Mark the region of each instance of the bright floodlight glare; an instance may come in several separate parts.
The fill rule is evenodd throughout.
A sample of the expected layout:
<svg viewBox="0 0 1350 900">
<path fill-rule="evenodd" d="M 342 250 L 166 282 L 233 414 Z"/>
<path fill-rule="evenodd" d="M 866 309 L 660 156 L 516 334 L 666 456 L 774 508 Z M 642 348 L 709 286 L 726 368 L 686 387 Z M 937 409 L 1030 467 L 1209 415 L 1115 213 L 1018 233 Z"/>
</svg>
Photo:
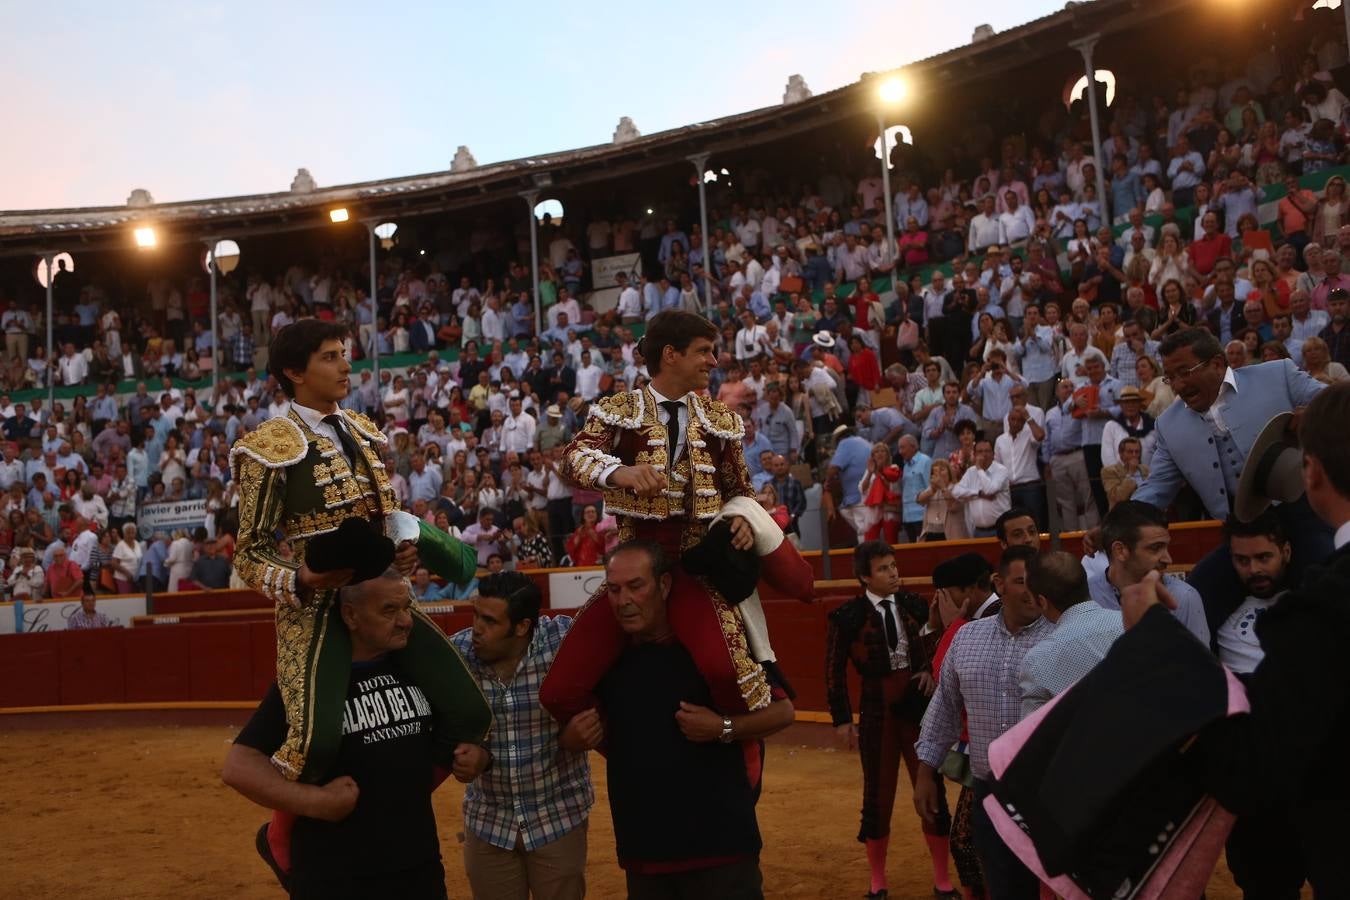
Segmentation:
<svg viewBox="0 0 1350 900">
<path fill-rule="evenodd" d="M 714 171 L 710 169 L 704 172 L 703 180 L 705 183 L 718 181 L 718 174 Z"/>
<path fill-rule="evenodd" d="M 398 228 L 397 224 L 390 222 L 385 222 L 375 226 L 374 231 L 375 235 L 382 240 L 392 239 Z"/>
<path fill-rule="evenodd" d="M 341 223 L 349 220 L 349 211 L 345 208 L 338 208 L 330 211 L 330 219 L 332 223 Z"/>
<path fill-rule="evenodd" d="M 651 208 L 646 208 L 646 214 L 648 215 L 652 215 L 655 211 Z"/>
<path fill-rule="evenodd" d="M 136 244 L 139 248 L 152 248 L 156 246 L 157 242 L 156 234 L 153 228 L 147 226 L 145 227 L 139 227 L 134 230 L 134 236 Z"/>
<path fill-rule="evenodd" d="M 898 103 L 908 94 L 908 87 L 904 80 L 897 76 L 891 76 L 882 81 L 878 88 L 878 95 L 881 101 L 888 105 Z"/>
</svg>

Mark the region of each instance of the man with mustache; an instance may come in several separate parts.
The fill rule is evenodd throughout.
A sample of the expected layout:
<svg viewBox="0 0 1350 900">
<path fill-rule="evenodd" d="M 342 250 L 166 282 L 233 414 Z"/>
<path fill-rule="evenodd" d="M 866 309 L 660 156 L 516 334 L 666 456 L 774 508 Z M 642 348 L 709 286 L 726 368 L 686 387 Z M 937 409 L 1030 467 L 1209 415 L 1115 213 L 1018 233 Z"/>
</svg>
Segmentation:
<svg viewBox="0 0 1350 900">
<path fill-rule="evenodd" d="M 1295 412 L 1292 427 L 1297 428 L 1302 408 L 1325 387 L 1286 359 L 1229 369 L 1216 335 L 1203 328 L 1189 328 L 1171 334 L 1159 344 L 1165 378 L 1182 402 L 1173 404 L 1158 418 L 1154 432 L 1156 439 L 1148 480 L 1133 494 L 1133 499 L 1165 510 L 1187 483 L 1193 488 L 1211 519 L 1226 520 L 1235 501 L 1239 479 L 1255 440 L 1268 421 L 1280 413 Z M 1324 558 L 1331 552 L 1331 530 L 1314 515 L 1305 499 L 1279 505 L 1276 511 L 1293 542 L 1293 563 L 1296 569 Z M 1209 599 L 1235 595 L 1240 589 L 1229 561 L 1227 544 L 1222 544 L 1199 562 L 1187 580 Z M 1220 623 L 1209 621 L 1211 631 Z"/>
</svg>

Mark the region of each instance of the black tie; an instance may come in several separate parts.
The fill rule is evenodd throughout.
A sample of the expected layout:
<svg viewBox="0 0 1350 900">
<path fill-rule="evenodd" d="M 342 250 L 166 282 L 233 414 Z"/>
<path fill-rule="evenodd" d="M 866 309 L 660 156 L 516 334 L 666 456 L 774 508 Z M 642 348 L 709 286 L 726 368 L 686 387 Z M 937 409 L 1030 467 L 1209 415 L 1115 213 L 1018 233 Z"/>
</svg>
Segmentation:
<svg viewBox="0 0 1350 900">
<path fill-rule="evenodd" d="M 666 400 L 659 403 L 667 412 L 670 418 L 666 424 L 668 448 L 668 464 L 673 467 L 680 434 L 679 417 L 679 409 L 683 405 L 681 401 Z"/>
<path fill-rule="evenodd" d="M 898 628 L 892 610 L 892 600 L 888 598 L 881 603 L 889 648 L 893 651 L 897 649 L 898 645 Z"/>
<path fill-rule="evenodd" d="M 346 429 L 339 414 L 334 414 L 323 417 L 322 421 L 331 426 L 336 433 L 344 453 L 348 458 L 353 475 L 357 470 L 358 462 L 361 458 L 361 453 L 354 440 Z"/>
</svg>

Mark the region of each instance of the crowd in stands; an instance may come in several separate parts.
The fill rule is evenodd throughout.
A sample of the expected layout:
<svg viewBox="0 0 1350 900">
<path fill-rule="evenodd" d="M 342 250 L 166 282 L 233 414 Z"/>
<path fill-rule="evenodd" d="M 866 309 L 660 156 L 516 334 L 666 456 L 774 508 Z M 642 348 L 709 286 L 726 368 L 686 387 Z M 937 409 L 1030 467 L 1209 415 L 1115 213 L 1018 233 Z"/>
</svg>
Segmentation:
<svg viewBox="0 0 1350 900">
<path fill-rule="evenodd" d="M 1011 504 L 1032 508 L 1041 527 L 1089 528 L 1148 478 L 1154 420 L 1177 396 L 1160 362 L 1159 341 L 1195 325 L 1215 333 L 1232 368 L 1287 358 L 1324 383 L 1350 378 L 1350 197 L 1338 172 L 1321 184 L 1317 173 L 1345 162 L 1349 100 L 1335 84 L 1345 47 L 1328 41 L 1306 55 L 1263 53 L 1244 66 L 1192 70 L 1173 96 L 1121 96 L 1104 114 L 1103 160 L 1093 159 L 1081 115 L 1059 116 L 1056 128 L 1010 134 L 979 164 L 933 176 L 899 152 L 892 178 L 895 245 L 888 245 L 878 161 L 844 172 L 825 171 L 790 195 L 751 170 L 732 189 L 715 187 L 708 240 L 691 217 L 595 215 L 540 225 L 542 333 L 536 336 L 532 278 L 521 243 L 474 233 L 467 249 L 383 260 L 377 297 L 368 297 L 360 261 L 331 259 L 222 281 L 219 322 L 211 329 L 205 280 L 153 279 L 141 303 L 112 302 L 102 287 L 61 268 L 54 277 L 57 359 L 44 358 L 40 309 L 13 302 L 0 315 L 6 339 L 3 387 L 91 386 L 69 402 L 0 402 L 6 458 L 0 465 L 0 552 L 12 596 L 78 594 L 73 565 L 99 590 L 126 589 L 149 575 L 160 589 L 222 580 L 196 564 L 230 554 L 234 503 L 227 450 L 239 435 L 287 409 L 285 397 L 266 372 L 267 340 L 288 323 L 310 315 L 350 325 L 353 358 L 419 353 L 419 363 L 360 371 L 346 406 L 375 417 L 388 436 L 387 463 L 405 507 L 475 544 L 483 568 L 595 564 L 617 537 L 598 495 L 572 489 L 558 475 L 558 455 L 596 400 L 647 382 L 639 341 L 644 320 L 669 307 L 705 312 L 721 331 L 720 360 L 709 389 L 746 419 L 745 456 L 761 501 L 790 533 L 799 533 L 810 486 L 818 484 L 834 540 L 927 540 L 986 535 Z M 125 529 L 144 502 L 205 499 L 210 519 L 197 534 L 139 536 Z M 631 252 L 642 260 L 614 289 L 592 294 L 591 261 Z M 1096 193 L 1097 170 L 1104 171 L 1114 227 Z M 1173 516 L 1201 515 L 1183 495 Z M 1262 205 L 1277 202 L 1274 224 L 1261 223 Z M 430 583 L 424 595 L 462 595 Z M 198 385 L 220 366 L 216 390 Z"/>
</svg>

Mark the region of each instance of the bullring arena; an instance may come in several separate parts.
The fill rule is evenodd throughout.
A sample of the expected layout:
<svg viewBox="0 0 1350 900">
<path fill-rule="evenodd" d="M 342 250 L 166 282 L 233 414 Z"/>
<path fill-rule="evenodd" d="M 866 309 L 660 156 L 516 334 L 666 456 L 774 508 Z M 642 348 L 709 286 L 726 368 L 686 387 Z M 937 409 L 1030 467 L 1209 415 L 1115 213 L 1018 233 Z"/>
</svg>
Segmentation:
<svg viewBox="0 0 1350 900">
<path fill-rule="evenodd" d="M 0 869 L 7 873 L 0 894 L 17 898 L 71 896 L 97 898 L 278 897 L 282 892 L 253 849 L 253 835 L 267 814 L 223 785 L 218 777 L 225 751 L 272 674 L 271 620 L 254 595 L 242 592 L 209 598 L 191 594 L 156 598 L 159 609 L 193 608 L 197 613 L 161 612 L 115 632 L 0 635 L 0 764 L 5 789 L 0 799 Z M 823 705 L 824 613 L 854 591 L 844 579 L 821 580 L 814 605 L 769 599 L 765 606 L 788 675 L 798 692 L 798 723 L 770 742 L 759 820 L 765 843 L 762 862 L 768 897 L 839 898 L 861 896 L 867 865 L 856 840 L 861 778 L 855 755 L 835 749 Z M 896 799 L 890 871 L 893 898 L 931 897 L 927 860 L 906 784 Z M 591 816 L 587 873 L 590 897 L 622 897 L 623 877 L 615 862 L 602 759 L 591 754 L 598 801 Z M 460 857 L 462 787 L 451 779 L 434 796 L 450 897 L 469 897 Z M 924 573 L 953 546 L 923 545 L 900 549 L 902 572 Z M 1189 558 L 1215 537 L 1213 526 L 1177 526 L 1174 548 L 1180 560 Z M 1240 897 L 1223 866 L 1214 874 L 1207 897 L 1223 900 Z M 450 631 L 468 624 L 467 612 L 436 612 L 437 622 Z M 834 572 L 846 571 L 850 554 L 835 550 L 830 558 Z M 927 576 L 914 574 L 905 588 L 930 594 Z M 996 543 L 966 542 L 994 558 Z M 203 613 L 203 605 L 231 607 Z M 820 571 L 819 553 L 807 557 Z"/>
</svg>

